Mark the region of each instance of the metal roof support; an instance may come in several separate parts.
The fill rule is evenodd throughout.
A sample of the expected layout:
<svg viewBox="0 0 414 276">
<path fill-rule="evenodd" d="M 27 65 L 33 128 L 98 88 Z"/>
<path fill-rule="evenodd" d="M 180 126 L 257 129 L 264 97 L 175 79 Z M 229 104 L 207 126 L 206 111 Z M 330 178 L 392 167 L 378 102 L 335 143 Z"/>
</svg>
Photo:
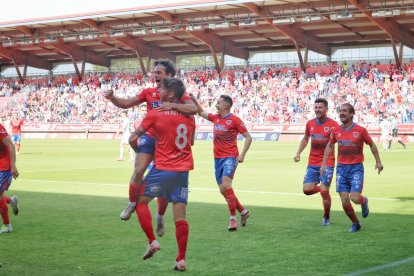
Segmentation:
<svg viewBox="0 0 414 276">
<path fill-rule="evenodd" d="M 145 76 L 146 74 L 146 68 L 143 61 L 141 56 L 138 50 L 135 51 L 141 70 L 142 71 Z"/>
<path fill-rule="evenodd" d="M 397 46 L 396 42 L 392 39 L 391 42 L 394 56 L 395 62 L 397 66 L 397 68 L 400 68 L 401 66 L 400 59 L 398 55 Z"/>
<path fill-rule="evenodd" d="M 52 69 L 52 65 L 49 61 L 42 60 L 33 55 L 25 55 L 22 51 L 15 49 L 13 49 L 9 50 L 1 46 L 0 47 L 0 56 L 1 56 L 11 61 L 15 60 L 18 64 L 23 64 L 27 63 L 28 65 L 29 66 L 42 69 L 48 70 Z M 23 58 L 26 56 L 26 59 Z"/>
<path fill-rule="evenodd" d="M 24 83 L 25 80 L 22 75 L 20 70 L 19 65 L 14 58 L 12 61 L 15 68 L 15 69 L 20 81 L 22 82 L 20 83 Z"/>
<path fill-rule="evenodd" d="M 301 50 L 298 43 L 295 40 L 294 42 L 297 53 L 301 68 L 303 72 L 306 72 L 306 67 L 303 59 L 302 56 Z"/>
<path fill-rule="evenodd" d="M 226 45 L 227 44 L 223 43 L 223 49 L 220 62 L 220 67 L 222 71 L 224 68 L 225 59 L 226 49 Z"/>
<path fill-rule="evenodd" d="M 304 55 L 304 65 L 307 66 L 308 66 L 308 56 L 309 48 L 305 48 Z"/>
<path fill-rule="evenodd" d="M 151 46 L 148 50 L 148 56 L 146 68 L 146 72 L 150 72 L 151 68 L 152 54 L 152 49 Z"/>
<path fill-rule="evenodd" d="M 400 44 L 399 53 L 399 59 L 401 65 L 403 62 L 403 52 L 404 44 L 402 43 Z"/>
<path fill-rule="evenodd" d="M 210 46 L 211 55 L 212 55 L 218 74 L 220 74 L 222 69 L 221 68 L 220 64 L 218 60 L 217 55 L 212 46 Z"/>
<path fill-rule="evenodd" d="M 77 65 L 77 63 L 73 56 L 71 56 L 71 59 L 72 63 L 74 66 L 75 71 L 78 78 L 79 82 L 82 81 L 82 74 L 81 74 Z"/>
</svg>

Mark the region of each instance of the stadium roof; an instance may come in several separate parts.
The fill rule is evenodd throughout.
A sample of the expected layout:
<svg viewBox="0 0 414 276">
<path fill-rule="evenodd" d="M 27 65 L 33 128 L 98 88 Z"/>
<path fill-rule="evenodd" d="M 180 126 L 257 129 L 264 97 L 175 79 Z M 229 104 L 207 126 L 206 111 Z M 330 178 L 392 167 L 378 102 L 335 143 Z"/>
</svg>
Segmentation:
<svg viewBox="0 0 414 276">
<path fill-rule="evenodd" d="M 142 57 L 175 59 L 177 55 L 188 55 L 211 54 L 218 68 L 222 67 L 217 56 L 220 53 L 247 60 L 251 52 L 296 49 L 303 70 L 306 64 L 306 55 L 302 57 L 301 50 L 305 49 L 329 56 L 334 48 L 351 46 L 355 47 L 387 44 L 393 46 L 396 63 L 399 65 L 400 59 L 396 44 L 402 44 L 414 49 L 414 0 L 406 1 L 358 0 L 338 1 L 302 0 L 238 1 L 223 1 L 197 0 L 189 1 L 169 0 L 163 5 L 144 5 L 122 9 L 106 10 L 98 9 L 93 12 L 23 19 L 0 22 L 0 67 L 22 65 L 51 70 L 56 64 L 71 62 L 75 65 L 76 71 L 81 75 L 76 65 L 79 61 L 109 67 L 112 59 L 137 58 L 144 72 L 149 67 L 142 62 Z"/>
</svg>

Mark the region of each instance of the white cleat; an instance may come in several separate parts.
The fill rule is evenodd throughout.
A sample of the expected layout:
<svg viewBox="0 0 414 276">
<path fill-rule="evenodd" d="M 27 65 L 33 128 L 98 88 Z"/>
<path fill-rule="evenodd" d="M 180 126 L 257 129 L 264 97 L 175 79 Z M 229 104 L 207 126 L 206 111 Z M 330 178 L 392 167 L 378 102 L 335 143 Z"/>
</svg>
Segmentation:
<svg viewBox="0 0 414 276">
<path fill-rule="evenodd" d="M 176 263 L 174 267 L 174 270 L 182 271 L 186 271 L 186 265 L 185 260 L 181 260 L 177 262 Z"/>
<path fill-rule="evenodd" d="M 3 224 L 0 229 L 0 234 L 9 233 L 13 232 L 13 229 L 11 224 Z"/>
<path fill-rule="evenodd" d="M 156 232 L 157 232 L 157 236 L 161 237 L 164 236 L 165 232 L 164 221 L 164 217 L 159 215 L 158 213 L 156 216 L 157 223 L 157 227 Z"/>
<path fill-rule="evenodd" d="M 151 244 L 149 244 L 145 253 L 143 256 L 144 261 L 145 260 L 151 258 L 154 254 L 160 250 L 160 245 L 158 241 L 157 240 L 153 240 Z"/>
<path fill-rule="evenodd" d="M 12 195 L 10 204 L 12 208 L 13 214 L 17 216 L 19 212 L 19 209 L 17 203 L 18 203 L 18 199 L 17 196 L 13 196 Z"/>
<path fill-rule="evenodd" d="M 121 220 L 125 220 L 126 221 L 130 219 L 132 213 L 135 211 L 136 207 L 136 203 L 131 204 L 130 202 L 127 207 L 121 212 L 120 217 Z"/>
</svg>

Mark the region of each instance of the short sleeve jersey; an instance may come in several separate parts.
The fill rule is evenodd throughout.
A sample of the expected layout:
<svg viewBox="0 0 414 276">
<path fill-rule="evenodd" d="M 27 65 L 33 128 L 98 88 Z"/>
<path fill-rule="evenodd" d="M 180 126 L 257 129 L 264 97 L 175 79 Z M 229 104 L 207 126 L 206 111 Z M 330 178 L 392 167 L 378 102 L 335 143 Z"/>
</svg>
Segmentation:
<svg viewBox="0 0 414 276">
<path fill-rule="evenodd" d="M 311 140 L 311 147 L 308 160 L 308 164 L 314 166 L 321 166 L 323 160 L 325 148 L 329 141 L 330 136 L 332 129 L 338 126 L 338 123 L 331 119 L 327 118 L 320 124 L 316 117 L 315 119 L 309 120 L 306 125 L 305 136 L 310 136 Z M 327 166 L 335 166 L 335 155 L 333 151 L 329 156 L 327 162 Z"/>
<path fill-rule="evenodd" d="M 0 126 L 0 171 L 8 171 L 11 169 L 10 166 L 10 158 L 9 151 L 5 144 L 3 143 L 3 139 L 9 136 L 5 128 L 1 123 Z"/>
<path fill-rule="evenodd" d="M 195 128 L 193 116 L 186 116 L 173 110 L 167 111 L 150 110 L 140 126 L 145 130 L 152 128 L 155 134 L 156 142 L 156 148 L 154 156 L 156 169 L 171 171 L 185 171 L 192 170 L 194 166 L 191 147 L 191 142 L 192 134 Z"/>
<path fill-rule="evenodd" d="M 20 135 L 21 133 L 21 127 L 22 127 L 24 123 L 23 119 L 20 119 L 16 120 L 12 119 L 11 122 L 12 130 L 12 134 L 15 135 Z"/>
<path fill-rule="evenodd" d="M 159 107 L 160 107 L 161 103 L 160 95 L 157 87 L 155 88 L 147 88 L 145 89 L 139 94 L 137 96 L 139 99 L 140 103 L 146 103 L 148 111 L 155 109 Z M 187 93 L 185 93 L 180 101 L 182 103 L 189 100 L 191 101 L 191 98 L 189 97 Z M 152 137 L 156 136 L 152 129 L 149 129 L 146 134 L 151 137 Z"/>
<path fill-rule="evenodd" d="M 237 137 L 240 132 L 242 134 L 248 132 L 244 124 L 240 118 L 230 113 L 222 118 L 219 114 L 213 114 L 209 113 L 208 116 L 209 121 L 213 122 L 214 126 L 213 130 L 214 138 L 214 157 L 217 158 L 238 157 L 239 153 L 237 145 Z"/>
<path fill-rule="evenodd" d="M 338 142 L 338 164 L 353 164 L 362 163 L 364 160 L 363 149 L 364 143 L 370 145 L 374 142 L 369 135 L 367 130 L 363 127 L 354 123 L 349 129 L 345 129 L 343 125 L 339 126 L 332 130 L 330 141 L 332 144 Z"/>
</svg>

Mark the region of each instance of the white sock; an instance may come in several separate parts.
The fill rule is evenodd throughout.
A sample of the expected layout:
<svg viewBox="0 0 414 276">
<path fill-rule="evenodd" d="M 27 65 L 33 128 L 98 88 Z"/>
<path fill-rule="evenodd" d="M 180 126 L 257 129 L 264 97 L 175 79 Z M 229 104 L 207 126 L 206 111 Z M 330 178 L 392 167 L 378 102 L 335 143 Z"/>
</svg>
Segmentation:
<svg viewBox="0 0 414 276">
<path fill-rule="evenodd" d="M 237 217 L 235 216 L 230 216 L 230 220 L 237 220 Z"/>
<path fill-rule="evenodd" d="M 244 215 L 249 211 L 246 209 L 246 208 L 239 214 Z"/>
</svg>

